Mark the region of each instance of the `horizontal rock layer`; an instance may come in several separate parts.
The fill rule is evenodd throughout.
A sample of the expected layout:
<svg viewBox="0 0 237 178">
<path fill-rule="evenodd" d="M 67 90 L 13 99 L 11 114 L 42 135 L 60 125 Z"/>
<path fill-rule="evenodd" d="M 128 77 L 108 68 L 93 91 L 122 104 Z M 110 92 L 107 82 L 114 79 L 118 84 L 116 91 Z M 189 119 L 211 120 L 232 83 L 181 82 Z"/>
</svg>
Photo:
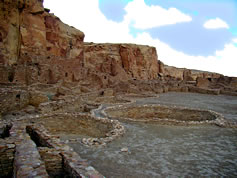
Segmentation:
<svg viewBox="0 0 237 178">
<path fill-rule="evenodd" d="M 73 83 L 90 88 L 105 88 L 113 86 L 120 82 L 132 80 L 141 80 L 145 81 L 159 79 L 167 81 L 174 80 L 193 81 L 199 87 L 221 88 L 228 92 L 237 92 L 236 78 L 225 77 L 219 74 L 185 69 L 181 69 L 164 65 L 161 61 L 158 60 L 156 49 L 148 46 L 131 44 L 106 44 L 84 43 L 84 33 L 76 29 L 61 22 L 60 19 L 43 7 L 43 0 L 34 0 L 28 1 L 18 0 L 14 1 L 6 0 L 2 0 L 0 4 L 0 83 L 17 83 L 30 85 L 34 83 L 53 84 L 65 82 Z"/>
<path fill-rule="evenodd" d="M 41 0 L 36 0 L 32 1 L 8 1 L 12 3 L 6 1 L 0 2 L 0 9 L 1 7 L 0 17 L 0 82 L 13 82 L 30 84 L 35 82 L 48 83 L 55 83 L 61 79 L 67 78 L 64 73 L 69 73 L 76 76 L 80 73 L 83 61 L 83 45 L 84 33 L 61 22 L 59 18 L 47 12 L 43 7 Z"/>
<path fill-rule="evenodd" d="M 108 84 L 109 78 L 118 80 L 127 80 L 132 78 L 143 79 L 147 80 L 157 78 L 157 74 L 159 69 L 157 59 L 156 49 L 153 47 L 129 44 L 101 44 L 83 43 L 84 33 L 76 29 L 61 22 L 59 18 L 48 12 L 48 10 L 43 8 L 42 0 L 24 1 L 1 1 L 0 6 L 1 10 L 0 15 L 0 75 L 0 82 L 4 83 L 9 82 L 31 84 L 36 82 L 53 84 L 60 81 L 77 82 L 83 81 L 87 76 L 90 82 L 96 81 L 100 87 Z"/>
</svg>

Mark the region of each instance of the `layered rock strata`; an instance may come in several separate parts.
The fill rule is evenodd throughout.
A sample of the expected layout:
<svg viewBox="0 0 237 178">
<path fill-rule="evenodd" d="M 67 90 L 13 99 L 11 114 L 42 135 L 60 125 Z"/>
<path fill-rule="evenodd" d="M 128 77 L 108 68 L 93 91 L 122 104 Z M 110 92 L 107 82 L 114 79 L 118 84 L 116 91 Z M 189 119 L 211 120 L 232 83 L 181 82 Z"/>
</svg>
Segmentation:
<svg viewBox="0 0 237 178">
<path fill-rule="evenodd" d="M 157 57 L 156 48 L 147 46 L 131 44 L 106 44 L 84 43 L 84 33 L 60 21 L 60 19 L 43 7 L 43 0 L 39 0 L 25 1 L 21 0 L 13 1 L 5 0 L 0 2 L 0 83 L 15 83 L 30 85 L 35 83 L 52 84 L 56 84 L 64 82 L 69 82 L 92 89 L 96 89 L 112 87 L 120 82 L 126 82 L 130 80 L 139 80 L 144 81 L 159 80 L 166 81 L 165 85 L 169 85 L 170 82 L 177 81 L 182 81 L 188 84 L 192 84 L 199 88 L 219 89 L 221 93 L 235 95 L 237 88 L 236 83 L 236 78 L 227 77 L 214 73 L 177 68 L 165 65 Z M 209 84 L 204 86 L 200 82 L 200 78 L 210 80 Z M 198 89 L 192 89 L 192 91 L 198 91 Z"/>
<path fill-rule="evenodd" d="M 23 1 L 17 0 L 19 1 L 1 1 L 0 6 L 1 10 L 0 15 L 0 50 L 1 48 L 0 57 L 0 82 L 9 82 L 29 84 L 38 82 L 43 83 L 55 83 L 62 79 L 71 81 L 74 75 L 76 79 L 81 71 L 83 60 L 83 45 L 84 33 L 61 22 L 59 18 L 48 12 L 48 10 L 43 8 L 42 0 Z"/>
<path fill-rule="evenodd" d="M 21 84 L 43 83 L 54 84 L 60 81 L 77 82 L 81 82 L 86 85 L 88 81 L 92 82 L 96 81 L 99 87 L 105 87 L 110 82 L 116 80 L 125 80 L 133 78 L 149 80 L 157 78 L 157 74 L 159 70 L 156 51 L 154 47 L 129 44 L 103 44 L 83 43 L 84 33 L 76 29 L 61 22 L 59 18 L 50 13 L 48 9 L 43 9 L 42 0 L 24 1 L 1 1 L 0 6 L 1 10 L 0 15 L 0 70 L 0 83 L 23 83 Z M 86 82 L 85 78 L 90 79 Z"/>
</svg>

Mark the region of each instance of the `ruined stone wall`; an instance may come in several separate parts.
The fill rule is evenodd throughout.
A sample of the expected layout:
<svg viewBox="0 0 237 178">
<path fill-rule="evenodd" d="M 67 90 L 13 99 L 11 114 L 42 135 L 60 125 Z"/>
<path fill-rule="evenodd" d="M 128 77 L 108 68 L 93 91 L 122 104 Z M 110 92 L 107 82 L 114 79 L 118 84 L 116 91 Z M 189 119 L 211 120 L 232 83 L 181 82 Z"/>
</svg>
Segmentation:
<svg viewBox="0 0 237 178">
<path fill-rule="evenodd" d="M 29 93 L 25 90 L 11 88 L 11 90 L 3 88 L 1 88 L 0 91 L 0 96 L 1 100 L 0 105 L 0 114 L 4 114 L 10 111 L 18 110 L 23 108 L 28 105 L 30 100 Z"/>
<path fill-rule="evenodd" d="M 158 60 L 156 49 L 153 47 L 141 45 L 129 44 L 104 44 L 84 43 L 84 33 L 76 29 L 61 22 L 60 19 L 43 7 L 43 0 L 18 0 L 14 1 L 10 0 L 1 0 L 0 6 L 0 83 L 24 84 L 29 85 L 36 83 L 46 84 L 67 83 L 72 83 L 91 89 L 97 89 L 111 87 L 120 82 L 125 82 L 131 80 L 141 80 L 145 81 L 157 79 L 165 80 L 169 82 L 170 80 L 191 81 L 195 84 L 197 78 L 208 78 L 213 84 L 210 85 L 211 88 L 221 88 L 227 91 L 236 92 L 236 79 L 222 76 L 220 74 L 186 69 L 181 69 L 165 65 Z"/>
<path fill-rule="evenodd" d="M 11 177 L 13 172 L 13 165 L 15 149 L 15 145 L 13 141 L 9 139 L 6 139 L 4 140 L 0 138 L 0 177 Z"/>
<path fill-rule="evenodd" d="M 53 148 L 43 147 L 38 147 L 39 153 L 42 159 L 45 163 L 46 169 L 48 173 L 51 177 L 61 177 L 65 174 L 63 168 L 63 161 L 61 155 L 60 157 L 60 152 Z"/>
</svg>

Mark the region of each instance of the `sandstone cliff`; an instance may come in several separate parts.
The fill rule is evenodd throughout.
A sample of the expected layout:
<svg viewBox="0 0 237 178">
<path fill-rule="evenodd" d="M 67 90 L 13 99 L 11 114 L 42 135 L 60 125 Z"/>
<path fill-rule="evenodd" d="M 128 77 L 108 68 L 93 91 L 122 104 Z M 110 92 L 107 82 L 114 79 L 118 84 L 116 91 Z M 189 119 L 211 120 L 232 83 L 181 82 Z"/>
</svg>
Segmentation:
<svg viewBox="0 0 237 178">
<path fill-rule="evenodd" d="M 181 69 L 164 65 L 157 57 L 156 48 L 147 46 L 131 44 L 106 44 L 84 43 L 84 33 L 60 21 L 60 19 L 43 7 L 43 0 L 34 0 L 28 1 L 18 0 L 14 1 L 8 0 L 2 0 L 0 4 L 0 83 L 17 83 L 29 85 L 36 83 L 50 84 L 63 83 L 67 82 L 82 86 L 89 88 L 105 88 L 113 86 L 119 83 L 134 80 L 146 81 L 159 80 L 166 81 L 163 85 L 183 85 L 187 82 L 198 87 L 204 87 L 214 89 L 218 88 L 227 91 L 237 91 L 236 78 L 230 78 L 219 74 L 185 69 Z M 181 80 L 182 84 L 176 82 Z"/>
<path fill-rule="evenodd" d="M 42 0 L 23 1 L 17 0 L 19 1 L 1 1 L 0 6 L 1 10 L 0 15 L 0 50 L 1 48 L 0 57 L 0 82 L 16 82 L 29 84 L 37 82 L 46 83 L 54 83 L 61 79 L 67 79 L 66 73 L 70 73 L 70 75 L 78 75 L 83 62 L 83 44 L 84 34 L 80 31 L 61 22 L 60 19 L 52 14 L 48 13 L 48 10 L 44 9 L 42 4 Z"/>
<path fill-rule="evenodd" d="M 126 81 L 130 79 L 146 80 L 157 79 L 159 70 L 159 65 L 157 60 L 157 56 L 156 49 L 153 47 L 131 44 L 104 44 L 84 43 L 84 59 L 85 65 L 83 66 L 91 72 L 89 73 L 93 73 L 98 76 L 104 85 L 108 85 L 117 81 Z"/>
<path fill-rule="evenodd" d="M 84 33 L 61 22 L 59 18 L 50 13 L 49 10 L 43 8 L 43 0 L 19 1 L 1 1 L 0 6 L 1 10 L 0 15 L 0 82 L 8 82 L 30 84 L 38 82 L 53 84 L 60 81 L 88 83 L 94 81 L 101 87 L 105 86 L 114 80 L 127 80 L 133 78 L 145 80 L 153 79 L 157 78 L 159 70 L 157 59 L 156 49 L 152 47 L 130 44 L 103 44 L 83 43 Z"/>
</svg>

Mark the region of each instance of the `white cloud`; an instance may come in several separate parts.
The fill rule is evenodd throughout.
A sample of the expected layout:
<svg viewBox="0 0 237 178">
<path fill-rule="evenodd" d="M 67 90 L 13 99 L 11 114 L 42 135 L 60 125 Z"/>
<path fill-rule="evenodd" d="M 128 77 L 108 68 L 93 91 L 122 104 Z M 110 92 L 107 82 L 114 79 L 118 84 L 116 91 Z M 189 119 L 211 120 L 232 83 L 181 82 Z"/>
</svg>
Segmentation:
<svg viewBox="0 0 237 178">
<path fill-rule="evenodd" d="M 159 58 L 159 60 L 163 61 L 165 64 L 178 67 L 185 68 L 202 70 L 207 71 L 215 72 L 230 76 L 237 76 L 237 72 L 236 68 L 237 64 L 237 47 L 232 44 L 226 44 L 223 50 L 216 51 L 214 56 L 191 56 L 184 53 L 176 50 L 170 47 L 170 46 L 163 42 L 158 39 L 153 39 L 148 33 L 144 32 L 144 33 L 139 34 L 135 40 L 134 38 L 134 42 L 139 43 L 155 46 L 156 47 Z"/>
<path fill-rule="evenodd" d="M 84 32 L 86 36 L 84 41 L 100 42 L 123 43 L 134 43 L 146 45 L 155 46 L 160 60 L 166 64 L 178 67 L 182 67 L 202 70 L 216 72 L 232 76 L 237 76 L 237 72 L 236 68 L 237 64 L 237 48 L 234 44 L 237 40 L 236 38 L 231 44 L 226 44 L 223 50 L 217 51 L 215 55 L 206 57 L 204 56 L 191 56 L 184 53 L 176 50 L 172 48 L 168 45 L 158 39 L 153 39 L 147 32 L 139 33 L 134 38 L 129 32 L 129 26 L 131 22 L 128 19 L 129 14 L 133 14 L 132 9 L 127 7 L 127 17 L 124 18 L 124 21 L 119 23 L 108 20 L 102 13 L 99 8 L 98 0 L 78 1 L 72 0 L 68 0 L 66 4 L 65 1 L 53 0 L 50 1 L 45 1 L 45 6 L 51 9 L 56 15 L 60 17 L 62 21 L 74 26 Z M 136 17 L 134 15 L 134 21 L 140 24 L 139 20 L 140 16 Z M 154 23 L 158 23 L 156 22 L 153 20 Z M 141 10 L 142 14 L 144 14 Z"/>
<path fill-rule="evenodd" d="M 102 42 L 128 42 L 131 40 L 131 36 L 129 34 L 129 28 L 128 24 L 124 22 L 122 23 L 117 23 L 113 21 L 106 19 L 106 18 L 99 8 L 99 4 L 98 0 L 88 0 L 84 1 L 80 0 L 79 1 L 71 0 L 67 0 L 67 2 L 63 1 L 55 0 L 51 0 L 49 1 L 45 1 L 44 4 L 45 6 L 50 8 L 55 15 L 59 16 L 62 21 L 71 25 L 79 29 L 85 33 L 85 41 Z"/>
<path fill-rule="evenodd" d="M 227 28 L 228 30 L 229 26 L 226 22 L 219 18 L 215 18 L 217 19 L 211 19 L 205 22 L 203 26 L 208 29 L 212 29 Z"/>
<path fill-rule="evenodd" d="M 183 13 L 177 9 L 175 8 L 169 8 L 168 10 L 163 8 L 159 6 L 149 6 L 145 4 L 144 0 L 135 0 L 131 2 L 125 7 L 127 14 L 125 17 L 125 21 L 131 21 L 135 23 L 133 27 L 140 29 L 146 29 L 168 25 L 185 22 L 189 22 L 193 20 L 192 19 L 191 16 L 189 16 Z"/>
<path fill-rule="evenodd" d="M 234 43 L 237 43 L 237 38 L 236 38 L 232 40 Z"/>
</svg>

